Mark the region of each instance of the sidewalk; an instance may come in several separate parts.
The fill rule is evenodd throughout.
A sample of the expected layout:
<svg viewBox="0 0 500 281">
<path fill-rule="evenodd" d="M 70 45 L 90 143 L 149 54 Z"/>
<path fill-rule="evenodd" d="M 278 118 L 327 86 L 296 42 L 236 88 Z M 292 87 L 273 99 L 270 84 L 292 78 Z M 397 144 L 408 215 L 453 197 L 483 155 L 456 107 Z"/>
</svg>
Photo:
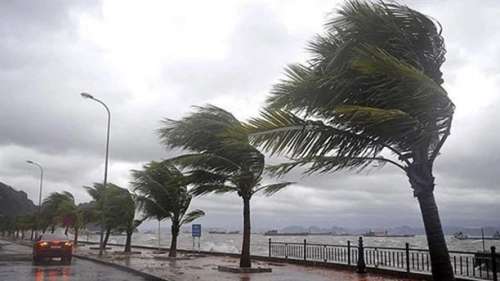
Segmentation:
<svg viewBox="0 0 500 281">
<path fill-rule="evenodd" d="M 123 250 L 123 247 L 112 247 L 112 249 L 107 251 L 101 260 L 125 266 L 140 271 L 145 272 L 166 280 L 173 281 L 251 281 L 302 281 L 306 280 L 311 281 L 380 281 L 384 280 L 397 281 L 415 281 L 415 279 L 406 279 L 370 274 L 361 275 L 351 271 L 294 265 L 290 264 L 258 261 L 254 261 L 252 267 L 263 267 L 272 268 L 272 273 L 256 273 L 246 274 L 219 272 L 216 268 L 221 265 L 228 266 L 238 266 L 239 260 L 233 257 L 227 256 L 195 255 L 182 253 L 178 253 L 178 258 L 174 260 L 168 259 L 167 254 L 153 254 L 152 250 L 133 248 L 132 251 L 142 252 L 138 254 L 125 255 L 118 252 Z M 88 246 L 80 246 L 75 250 L 75 254 L 91 258 L 98 259 L 97 250 L 90 250 Z"/>
</svg>

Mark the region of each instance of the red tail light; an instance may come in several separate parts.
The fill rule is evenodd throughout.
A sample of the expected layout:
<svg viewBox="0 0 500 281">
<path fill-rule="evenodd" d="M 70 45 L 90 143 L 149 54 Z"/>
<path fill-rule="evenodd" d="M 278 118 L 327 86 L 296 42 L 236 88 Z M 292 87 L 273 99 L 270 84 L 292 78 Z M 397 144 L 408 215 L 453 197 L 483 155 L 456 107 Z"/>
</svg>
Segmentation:
<svg viewBox="0 0 500 281">
<path fill-rule="evenodd" d="M 49 243 L 47 242 L 37 242 L 37 247 L 43 247 L 41 248 L 45 247 L 48 247 L 49 245 Z"/>
</svg>

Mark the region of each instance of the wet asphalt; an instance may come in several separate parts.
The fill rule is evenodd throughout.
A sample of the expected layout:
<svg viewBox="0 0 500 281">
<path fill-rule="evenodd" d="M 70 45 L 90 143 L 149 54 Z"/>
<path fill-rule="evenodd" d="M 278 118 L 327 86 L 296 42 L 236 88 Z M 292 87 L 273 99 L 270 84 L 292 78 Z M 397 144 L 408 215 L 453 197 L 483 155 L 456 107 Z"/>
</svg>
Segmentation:
<svg viewBox="0 0 500 281">
<path fill-rule="evenodd" d="M 72 265 L 63 265 L 56 261 L 37 266 L 32 265 L 31 256 L 31 248 L 6 241 L 0 240 L 0 281 L 91 281 L 130 281 L 134 280 L 143 281 L 149 280 L 143 277 L 111 267 L 89 261 L 73 258 Z"/>
</svg>

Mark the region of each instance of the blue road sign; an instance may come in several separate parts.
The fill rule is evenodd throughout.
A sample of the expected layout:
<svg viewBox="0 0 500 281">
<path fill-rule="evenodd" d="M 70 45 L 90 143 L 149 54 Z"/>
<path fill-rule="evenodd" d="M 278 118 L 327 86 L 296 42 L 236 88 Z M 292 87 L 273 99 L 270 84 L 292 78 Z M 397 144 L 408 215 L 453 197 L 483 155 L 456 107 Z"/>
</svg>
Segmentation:
<svg viewBox="0 0 500 281">
<path fill-rule="evenodd" d="M 201 237 L 201 224 L 192 224 L 192 237 Z"/>
</svg>

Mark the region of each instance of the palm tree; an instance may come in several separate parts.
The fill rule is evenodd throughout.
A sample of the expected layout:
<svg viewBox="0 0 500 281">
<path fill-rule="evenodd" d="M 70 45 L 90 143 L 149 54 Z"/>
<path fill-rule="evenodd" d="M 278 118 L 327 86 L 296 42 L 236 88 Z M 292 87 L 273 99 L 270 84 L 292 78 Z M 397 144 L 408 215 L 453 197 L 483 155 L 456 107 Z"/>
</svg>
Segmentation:
<svg viewBox="0 0 500 281">
<path fill-rule="evenodd" d="M 42 219 L 45 223 L 44 232 L 47 227 L 50 227 L 53 234 L 57 225 L 61 224 L 65 229 L 65 234 L 67 234 L 68 229 L 71 223 L 71 217 L 76 207 L 73 195 L 66 191 L 60 193 L 56 192 L 51 193 L 47 198 L 45 198 L 42 204 Z"/>
<path fill-rule="evenodd" d="M 15 218 L 16 229 L 21 232 L 21 240 L 24 240 L 25 236 L 25 231 L 32 230 L 32 235 L 35 221 L 33 215 L 20 215 Z"/>
<path fill-rule="evenodd" d="M 13 234 L 15 230 L 16 226 L 16 218 L 13 216 L 9 216 L 1 215 L 0 213 L 0 231 L 2 232 L 2 236 L 7 236 L 11 237 Z"/>
<path fill-rule="evenodd" d="M 283 174 L 295 167 L 306 165 L 308 173 L 335 171 L 345 169 L 361 170 L 376 162 L 394 165 L 408 176 L 410 184 L 419 203 L 423 218 L 432 264 L 433 280 L 454 280 L 449 255 L 433 193 L 434 187 L 433 164 L 449 134 L 455 106 L 441 86 L 443 82 L 440 68 L 444 60 L 445 50 L 440 28 L 428 17 L 403 5 L 379 2 L 375 4 L 353 0 L 347 2 L 336 17 L 327 22 L 325 34 L 316 36 L 309 46 L 313 58 L 308 63 L 291 65 L 286 70 L 288 77 L 275 86 L 261 117 L 250 121 L 249 130 L 253 133 L 252 142 L 273 153 L 285 153 L 292 157 L 293 161 L 274 167 L 273 172 Z"/>
<path fill-rule="evenodd" d="M 77 245 L 79 236 L 80 230 L 85 229 L 88 224 L 93 222 L 97 222 L 98 218 L 95 209 L 95 202 L 88 202 L 84 203 L 81 203 L 74 208 L 71 214 L 71 227 L 73 228 L 74 236 L 74 244 Z"/>
<path fill-rule="evenodd" d="M 94 183 L 92 187 L 84 186 L 89 194 L 95 200 L 95 211 L 100 219 L 101 218 L 99 223 L 102 224 L 105 230 L 105 234 L 103 242 L 103 246 L 106 247 L 110 234 L 113 229 L 121 229 L 129 223 L 134 218 L 135 212 L 135 206 L 129 191 L 112 183 L 108 183 L 105 189 L 102 183 Z"/>
<path fill-rule="evenodd" d="M 92 210 L 90 210 L 88 206 L 84 204 L 76 205 L 74 197 L 71 193 L 66 191 L 61 193 L 55 192 L 49 195 L 44 202 L 42 214 L 45 214 L 46 220 L 50 224 L 53 233 L 55 228 L 59 224 L 63 226 L 65 230 L 65 234 L 67 235 L 70 228 L 72 228 L 74 233 L 73 241 L 76 246 L 78 239 L 79 230 L 85 226 L 89 221 L 93 219 L 91 214 Z"/>
<path fill-rule="evenodd" d="M 163 126 L 159 131 L 162 142 L 168 147 L 184 149 L 195 152 L 172 159 L 177 163 L 184 167 L 190 168 L 190 183 L 195 185 L 191 192 L 195 195 L 202 195 L 210 193 L 220 193 L 235 192 L 243 199 L 243 235 L 242 250 L 240 260 L 240 267 L 251 267 L 250 252 L 250 200 L 255 193 L 262 191 L 267 195 L 271 195 L 290 184 L 289 182 L 260 186 L 264 169 L 264 155 L 249 143 L 248 136 L 241 123 L 230 113 L 220 108 L 210 105 L 203 107 L 197 107 L 197 111 L 178 121 L 168 119 L 163 121 Z"/>
<path fill-rule="evenodd" d="M 120 231 L 125 231 L 126 235 L 126 240 L 124 248 L 124 252 L 128 253 L 131 252 L 131 245 L 132 237 L 133 233 L 136 229 L 144 220 L 135 220 L 135 215 L 136 205 L 132 195 L 127 189 L 122 188 L 118 188 L 115 192 L 110 195 L 110 203 L 116 206 L 120 209 L 119 213 L 119 217 L 115 221 L 116 229 Z"/>
<path fill-rule="evenodd" d="M 134 190 L 137 194 L 136 198 L 139 208 L 143 213 L 145 218 L 155 218 L 159 221 L 167 218 L 171 220 L 171 245 L 169 251 L 169 257 L 176 257 L 177 241 L 178 236 L 181 226 L 191 222 L 205 214 L 202 210 L 195 210 L 187 213 L 192 197 L 188 191 L 187 186 L 187 177 L 169 161 L 156 162 L 152 161 L 143 167 L 143 170 L 132 170 L 134 180 L 132 183 Z"/>
<path fill-rule="evenodd" d="M 137 227 L 145 220 L 142 220 L 132 219 L 125 225 L 126 239 L 124 250 L 125 253 L 130 253 L 131 251 L 131 244 L 133 232 L 136 231 Z"/>
</svg>

